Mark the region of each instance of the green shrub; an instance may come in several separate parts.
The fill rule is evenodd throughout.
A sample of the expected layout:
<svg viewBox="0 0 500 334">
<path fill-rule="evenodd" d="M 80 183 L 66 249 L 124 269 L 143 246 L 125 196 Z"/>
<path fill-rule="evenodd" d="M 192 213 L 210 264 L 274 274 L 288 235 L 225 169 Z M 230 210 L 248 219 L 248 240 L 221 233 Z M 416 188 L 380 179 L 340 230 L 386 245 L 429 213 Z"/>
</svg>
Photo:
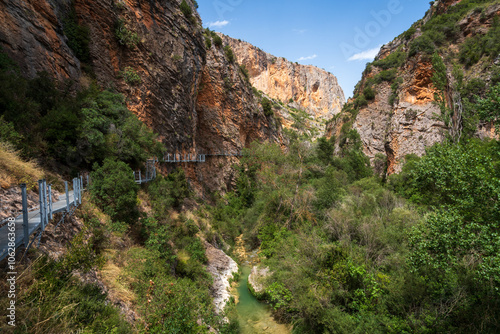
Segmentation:
<svg viewBox="0 0 500 334">
<path fill-rule="evenodd" d="M 125 163 L 120 161 L 116 161 L 108 158 L 104 160 L 104 164 L 100 167 L 95 163 L 94 170 L 91 174 L 92 182 L 90 186 L 90 193 L 94 202 L 107 214 L 114 220 L 126 222 L 130 224 L 134 222 L 138 216 L 137 205 L 136 207 L 138 186 L 135 182 L 132 169 Z"/>
<path fill-rule="evenodd" d="M 190 197 L 190 190 L 185 175 L 184 170 L 178 168 L 176 171 L 169 173 L 167 177 L 159 176 L 152 182 L 148 186 L 148 192 L 151 196 L 153 209 L 160 216 L 165 216 L 170 208 L 174 208 L 179 209 L 186 198 Z"/>
<path fill-rule="evenodd" d="M 380 79 L 380 80 L 385 81 L 390 83 L 394 81 L 397 76 L 397 69 L 390 69 L 392 70 L 387 70 L 381 71 L 378 75 Z"/>
<path fill-rule="evenodd" d="M 377 66 L 385 70 L 401 67 L 406 59 L 406 53 L 402 51 L 397 51 L 388 55 L 386 58 L 378 60 L 373 62 L 372 65 Z"/>
<path fill-rule="evenodd" d="M 103 91 L 87 98 L 84 102 L 81 111 L 81 119 L 79 129 L 81 134 L 78 139 L 78 146 L 85 149 L 80 152 L 82 160 L 90 164 L 96 161 L 100 164 L 106 157 L 111 157 L 126 162 L 135 167 L 139 167 L 149 158 L 153 155 L 161 155 L 161 144 L 155 140 L 156 136 L 141 122 L 127 108 L 125 104 L 124 98 L 121 94 L 117 94 L 107 91 Z"/>
<path fill-rule="evenodd" d="M 376 92 L 375 91 L 372 87 L 366 87 L 363 92 L 364 97 L 368 100 L 370 100 L 370 101 L 375 99 Z"/>
<path fill-rule="evenodd" d="M 413 25 L 412 27 L 403 33 L 402 37 L 407 41 L 411 39 L 416 32 L 416 27 Z"/>
<path fill-rule="evenodd" d="M 212 41 L 210 37 L 205 37 L 205 44 L 207 49 L 210 49 L 212 45 Z"/>
<path fill-rule="evenodd" d="M 269 99 L 268 99 L 265 97 L 263 97 L 261 101 L 261 104 L 263 108 L 264 113 L 266 116 L 270 116 L 274 114 L 272 104 Z"/>
<path fill-rule="evenodd" d="M 132 31 L 128 28 L 126 27 L 125 22 L 123 19 L 118 19 L 115 24 L 115 36 L 119 44 L 126 46 L 131 49 L 133 49 L 139 44 L 140 40 L 140 39 L 137 33 Z"/>
<path fill-rule="evenodd" d="M 129 66 L 127 66 L 121 73 L 121 75 L 124 79 L 127 84 L 132 86 L 141 84 L 141 79 L 139 75 L 135 69 Z"/>
<path fill-rule="evenodd" d="M 233 63 L 235 61 L 235 57 L 231 47 L 229 46 L 231 45 L 227 45 L 224 47 L 224 51 L 227 58 L 230 63 Z"/>
<path fill-rule="evenodd" d="M 180 8 L 183 14 L 188 18 L 190 18 L 192 14 L 192 9 L 187 3 L 185 0 L 182 0 L 181 5 L 180 3 Z"/>
<path fill-rule="evenodd" d="M 425 55 L 431 55 L 435 52 L 435 47 L 433 42 L 431 38 L 427 34 L 423 34 L 423 35 L 415 39 L 410 43 L 409 48 L 408 57 L 412 57 L 420 53 L 422 53 Z"/>
<path fill-rule="evenodd" d="M 20 145 L 23 139 L 23 136 L 18 133 L 15 129 L 13 123 L 5 121 L 4 116 L 5 115 L 1 115 L 0 118 L 0 142 L 6 142 L 10 143 L 16 147 L 20 147 Z"/>
<path fill-rule="evenodd" d="M 241 72 L 243 75 L 246 81 L 249 82 L 250 78 L 249 72 L 245 65 L 240 65 L 239 67 Z"/>
<path fill-rule="evenodd" d="M 480 119 L 486 121 L 495 123 L 497 133 L 500 133 L 500 82 L 490 89 L 486 97 L 486 98 L 479 100 L 479 108 L 478 112 Z"/>
<path fill-rule="evenodd" d="M 461 63 L 467 66 L 471 66 L 477 63 L 484 55 L 489 56 L 491 60 L 495 59 L 500 53 L 500 24 L 497 18 L 488 32 L 484 35 L 477 35 L 466 40 L 460 48 L 459 58 Z"/>
<path fill-rule="evenodd" d="M 477 63 L 480 59 L 482 55 L 483 51 L 481 45 L 481 39 L 479 36 L 475 36 L 466 40 L 461 46 L 459 56 L 460 62 L 467 66 L 471 66 Z"/>
<path fill-rule="evenodd" d="M 361 94 L 357 96 L 354 101 L 354 107 L 357 109 L 364 107 L 368 105 L 368 102 L 364 94 Z"/>
<path fill-rule="evenodd" d="M 213 40 L 214 44 L 218 47 L 221 47 L 222 45 L 222 38 L 218 35 L 214 33 L 213 36 Z"/>
<path fill-rule="evenodd" d="M 78 59 L 83 62 L 88 63 L 90 60 L 90 50 L 89 46 L 90 40 L 90 31 L 87 27 L 79 25 L 75 10 L 73 9 L 69 14 L 67 18 L 63 20 L 63 30 L 68 39 L 68 45 L 72 50 Z"/>
<path fill-rule="evenodd" d="M 478 78 L 475 78 L 468 81 L 461 91 L 462 96 L 463 98 L 467 98 L 470 102 L 477 103 L 477 99 L 484 96 L 486 89 L 486 82 Z"/>
<path fill-rule="evenodd" d="M 29 289 L 18 289 L 18 306 L 15 313 L 19 317 L 16 321 L 16 331 L 24 333 L 37 332 L 49 332 L 68 333 L 78 331 L 82 331 L 90 333 L 101 333 L 110 332 L 120 334 L 130 333 L 131 327 L 120 314 L 119 309 L 110 304 L 107 295 L 97 285 L 83 283 L 75 277 L 71 277 L 71 273 L 62 265 L 66 262 L 64 258 L 57 262 L 43 255 L 34 261 L 32 265 L 24 271 L 25 274 L 29 273 L 29 277 L 22 277 L 23 284 L 29 284 Z"/>
</svg>

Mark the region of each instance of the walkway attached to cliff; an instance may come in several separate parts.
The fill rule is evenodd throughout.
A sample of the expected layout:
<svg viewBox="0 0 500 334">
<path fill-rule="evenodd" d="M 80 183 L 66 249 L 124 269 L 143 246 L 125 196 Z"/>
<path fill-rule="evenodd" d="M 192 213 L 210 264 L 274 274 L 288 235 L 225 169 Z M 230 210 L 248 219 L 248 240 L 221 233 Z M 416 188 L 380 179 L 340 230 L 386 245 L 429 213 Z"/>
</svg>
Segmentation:
<svg viewBox="0 0 500 334">
<path fill-rule="evenodd" d="M 161 162 L 172 163 L 194 162 L 198 163 L 202 163 L 206 162 L 206 157 L 217 156 L 228 156 L 241 157 L 243 153 L 239 152 L 229 152 L 221 151 L 217 153 L 207 154 L 189 154 L 191 153 L 185 154 L 177 153 L 169 154 L 171 153 L 166 153 L 161 161 Z"/>
<path fill-rule="evenodd" d="M 62 222 L 67 215 L 71 215 L 76 207 L 81 203 L 81 197 L 84 190 L 83 185 L 83 177 L 73 179 L 73 190 L 69 192 L 67 182 L 65 182 L 66 193 L 62 195 L 55 201 L 52 200 L 51 185 L 47 185 L 45 180 L 38 181 L 39 193 L 39 205 L 28 211 L 26 183 L 21 185 L 22 201 L 22 212 L 19 216 L 10 218 L 3 221 L 4 225 L 0 229 L 0 261 L 9 256 L 9 262 L 13 262 L 10 258 L 14 256 L 23 244 L 27 250 L 36 239 L 40 240 L 41 234 L 56 213 L 64 213 L 58 224 Z M 30 236 L 35 235 L 30 242 Z"/>
<path fill-rule="evenodd" d="M 47 185 L 45 180 L 39 180 L 39 205 L 28 211 L 27 191 L 26 184 L 21 184 L 22 200 L 22 213 L 16 217 L 11 218 L 0 222 L 0 261 L 8 257 L 13 258 L 22 245 L 27 251 L 36 239 L 40 240 L 43 232 L 55 213 L 63 213 L 63 216 L 57 225 L 63 221 L 65 217 L 72 214 L 74 210 L 81 202 L 81 197 L 84 190 L 83 184 L 85 180 L 81 177 L 73 179 L 73 191 L 68 191 L 68 183 L 65 182 L 65 193 L 56 200 L 52 201 L 52 194 L 51 185 Z M 144 173 L 140 170 L 133 172 L 134 181 L 139 184 L 143 184 L 154 180 L 157 176 L 156 165 L 157 162 L 173 163 L 182 163 L 186 162 L 205 163 L 207 157 L 223 156 L 227 157 L 230 156 L 239 157 L 243 155 L 239 152 L 229 152 L 221 151 L 217 153 L 207 154 L 182 154 L 178 153 L 170 154 L 166 153 L 161 161 L 156 158 L 147 160 Z M 86 184 L 89 185 L 89 179 L 87 175 Z"/>
</svg>

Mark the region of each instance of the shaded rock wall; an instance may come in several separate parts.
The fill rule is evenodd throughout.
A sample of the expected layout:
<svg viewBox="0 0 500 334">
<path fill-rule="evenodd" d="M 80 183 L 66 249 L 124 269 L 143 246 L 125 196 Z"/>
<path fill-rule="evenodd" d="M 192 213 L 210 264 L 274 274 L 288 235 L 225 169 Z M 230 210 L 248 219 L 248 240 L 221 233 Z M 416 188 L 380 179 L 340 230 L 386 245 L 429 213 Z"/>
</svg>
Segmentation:
<svg viewBox="0 0 500 334">
<path fill-rule="evenodd" d="M 243 79 L 237 66 L 226 59 L 222 49 L 214 46 L 207 51 L 202 34 L 201 21 L 192 3 L 193 17 L 187 17 L 179 10 L 180 1 L 172 0 L 150 1 L 128 0 L 76 0 L 72 3 L 68 0 L 9 0 L 0 2 L 0 45 L 20 66 L 23 74 L 31 78 L 39 71 L 47 71 L 59 80 L 71 79 L 84 87 L 94 78 L 103 87 L 113 89 L 125 95 L 128 107 L 146 124 L 155 131 L 170 153 L 215 153 L 221 150 L 239 151 L 254 140 L 283 142 L 279 126 L 274 119 L 264 116 L 259 101 L 253 96 L 250 84 Z M 180 166 L 187 171 L 193 186 L 200 192 L 221 190 L 231 186 L 234 172 L 231 167 L 236 158 L 209 158 L 205 164 L 161 165 L 160 169 L 166 172 Z M 90 32 L 90 62 L 82 65 L 68 46 L 68 40 L 64 33 L 65 18 L 74 9 L 79 24 L 88 28 Z M 122 22 L 126 30 L 138 36 L 136 45 L 127 46 L 120 43 L 115 33 L 118 22 Z M 140 76 L 141 84 L 131 85 L 126 82 L 123 73 L 129 67 Z"/>
</svg>

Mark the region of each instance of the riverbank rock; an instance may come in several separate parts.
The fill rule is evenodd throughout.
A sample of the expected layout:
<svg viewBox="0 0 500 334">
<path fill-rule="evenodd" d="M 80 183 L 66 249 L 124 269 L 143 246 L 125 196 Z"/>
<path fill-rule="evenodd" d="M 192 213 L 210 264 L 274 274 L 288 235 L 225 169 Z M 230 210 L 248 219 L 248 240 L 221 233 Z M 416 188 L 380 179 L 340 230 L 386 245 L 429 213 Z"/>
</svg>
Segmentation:
<svg viewBox="0 0 500 334">
<path fill-rule="evenodd" d="M 233 274 L 238 272 L 238 266 L 236 262 L 222 251 L 216 248 L 207 242 L 205 242 L 206 254 L 208 260 L 207 271 L 213 276 L 213 284 L 211 290 L 217 313 L 221 313 L 230 297 L 230 291 L 229 293 L 230 284 L 229 280 L 233 277 Z"/>
<path fill-rule="evenodd" d="M 265 289 L 264 285 L 263 284 L 263 280 L 270 275 L 270 272 L 269 267 L 260 267 L 258 265 L 254 266 L 253 266 L 250 274 L 248 278 L 248 283 L 250 290 L 254 296 L 258 298 L 264 293 Z"/>
</svg>

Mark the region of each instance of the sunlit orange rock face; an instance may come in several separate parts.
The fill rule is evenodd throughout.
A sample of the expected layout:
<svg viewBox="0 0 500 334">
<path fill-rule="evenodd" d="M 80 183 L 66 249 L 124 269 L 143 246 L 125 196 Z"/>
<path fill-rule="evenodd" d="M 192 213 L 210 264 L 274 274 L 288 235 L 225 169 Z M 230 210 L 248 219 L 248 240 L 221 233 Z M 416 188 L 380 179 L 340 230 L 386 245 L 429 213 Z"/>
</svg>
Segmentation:
<svg viewBox="0 0 500 334">
<path fill-rule="evenodd" d="M 324 122 L 340 112 L 345 102 L 343 91 L 334 75 L 326 71 L 313 66 L 307 66 L 291 62 L 283 58 L 273 56 L 246 42 L 221 35 L 225 44 L 230 45 L 237 59 L 238 63 L 245 66 L 249 73 L 250 81 L 255 88 L 263 92 L 272 98 L 279 100 L 294 108 L 304 110 L 316 120 L 321 131 L 325 129 Z"/>
<path fill-rule="evenodd" d="M 434 87 L 432 78 L 435 73 L 430 56 L 419 53 L 412 57 L 407 57 L 401 67 L 397 69 L 397 76 L 401 81 L 392 106 L 388 101 L 393 92 L 390 84 L 386 82 L 375 84 L 373 88 L 376 92 L 375 99 L 360 109 L 352 125 L 360 135 L 365 154 L 374 162 L 379 158 L 387 161 L 387 174 L 400 173 L 406 154 L 424 155 L 427 147 L 443 142 L 446 138 L 450 138 L 454 130 L 453 123 L 457 116 L 455 109 L 447 125 L 443 120 L 441 109 L 436 102 L 436 94 L 443 94 Z M 500 13 L 500 4 L 494 4 L 481 12 L 473 11 L 459 22 L 460 33 L 445 52 L 441 55 L 447 69 L 448 80 L 452 80 L 453 64 L 447 60 L 447 55 L 452 52 L 458 52 L 462 43 L 469 37 L 486 33 L 491 26 L 493 21 Z M 398 50 L 408 52 L 411 41 L 423 34 L 418 28 L 416 32 L 408 41 L 398 37 L 383 47 L 375 59 L 383 59 Z M 480 63 L 466 70 L 464 80 L 479 78 L 487 83 L 489 79 L 488 68 L 493 64 L 484 64 Z M 437 1 L 424 21 L 429 19 L 431 15 L 438 15 L 461 1 Z M 327 127 L 327 135 L 338 137 L 345 122 L 349 121 L 349 117 L 339 117 Z M 480 123 L 475 136 L 482 138 L 492 138 L 496 136 L 491 124 Z M 363 75 L 357 92 L 362 94 L 368 79 L 379 73 L 382 69 L 375 66 Z M 453 82 L 449 81 L 444 93 L 445 105 L 450 108 L 453 94 Z"/>
<path fill-rule="evenodd" d="M 75 0 L 73 6 L 70 0 L 8 0 L 0 2 L 0 46 L 16 60 L 26 76 L 33 77 L 39 71 L 45 70 L 60 80 L 69 79 L 84 87 L 93 77 L 102 87 L 112 89 L 124 94 L 128 106 L 144 123 L 155 131 L 170 153 L 216 153 L 220 151 L 238 152 L 255 140 L 283 143 L 280 127 L 273 118 L 264 115 L 259 101 L 253 96 L 250 84 L 243 79 L 237 66 L 227 60 L 222 49 L 214 46 L 207 50 L 202 32 L 201 21 L 193 6 L 193 18 L 188 18 L 180 11 L 179 2 L 174 0 L 152 1 L 128 0 Z M 193 187 L 201 193 L 219 191 L 230 188 L 235 180 L 232 165 L 238 159 L 234 157 L 207 158 L 207 163 L 159 164 L 162 171 L 167 172 L 179 166 L 185 169 Z M 79 24 L 88 27 L 90 34 L 90 63 L 85 65 L 91 71 L 82 71 L 80 62 L 69 48 L 63 30 L 65 19 L 74 8 Z M 138 36 L 136 45 L 127 46 L 119 43 L 115 32 L 118 20 L 122 22 L 126 29 Z M 122 74 L 129 66 L 140 76 L 141 82 L 135 85 L 128 85 Z"/>
</svg>

